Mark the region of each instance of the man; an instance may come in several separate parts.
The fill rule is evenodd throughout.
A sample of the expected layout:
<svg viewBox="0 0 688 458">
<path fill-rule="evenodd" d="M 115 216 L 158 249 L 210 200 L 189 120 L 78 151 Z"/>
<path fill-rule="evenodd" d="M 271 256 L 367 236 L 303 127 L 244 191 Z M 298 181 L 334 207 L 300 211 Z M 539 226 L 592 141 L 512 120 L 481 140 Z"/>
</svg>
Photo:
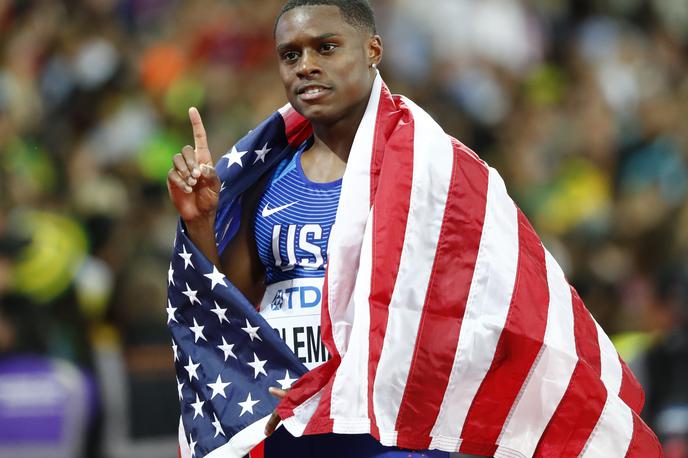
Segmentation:
<svg viewBox="0 0 688 458">
<path fill-rule="evenodd" d="M 193 241 L 252 303 L 264 302 L 260 309 L 267 314 L 275 291 L 288 291 L 296 280 L 318 279 L 307 286 L 315 288 L 315 297 L 321 297 L 326 262 L 327 238 L 334 220 L 341 181 L 354 138 L 368 103 L 383 51 L 381 39 L 376 33 L 372 10 L 366 1 L 297 1 L 288 2 L 277 17 L 275 32 L 280 72 L 290 104 L 313 125 L 313 136 L 295 156 L 279 168 L 278 172 L 292 164 L 295 170 L 294 181 L 282 193 L 294 198 L 293 203 L 284 205 L 281 215 L 276 214 L 281 206 L 270 202 L 281 198 L 275 178 L 264 191 L 259 185 L 244 196 L 242 224 L 238 233 L 222 254 L 217 253 L 214 230 L 220 183 L 215 173 L 200 114 L 194 107 L 189 112 L 196 142 L 196 148 L 187 146 L 174 159 L 174 168 L 167 174 L 170 195 L 184 222 Z M 293 448 L 308 440 L 301 440 L 289 445 L 295 456 L 331 454 L 343 449 L 341 440 L 332 435 L 327 441 L 317 440 L 296 452 Z M 396 456 L 391 449 L 383 448 L 369 438 L 360 438 L 358 446 L 349 438 L 344 442 L 347 454 L 355 453 L 359 456 Z M 271 239 L 262 240 L 256 226 L 271 235 L 276 228 L 284 228 L 279 247 L 273 252 Z M 295 226 L 300 236 L 313 227 L 311 233 L 301 236 L 303 243 L 286 248 L 288 226 Z M 265 294 L 266 284 L 275 284 L 282 283 Z M 398 451 L 398 456 L 409 457 L 410 451 Z M 283 434 L 279 448 L 290 441 Z M 277 423 L 272 421 L 267 434 L 272 433 Z M 295 254 L 290 262 L 287 252 L 293 249 Z M 267 450 L 278 447 L 268 440 Z M 449 455 L 441 452 L 428 452 L 435 456 Z M 281 397 L 285 392 L 276 389 L 275 394 Z M 279 316 L 272 320 L 279 326 Z M 318 307 L 316 323 L 320 321 Z M 302 245 L 312 250 L 307 253 Z"/>
<path fill-rule="evenodd" d="M 290 432 L 311 434 L 346 433 L 354 436 L 325 436 L 327 440 L 294 440 L 284 435 L 267 440 L 267 453 L 273 443 L 297 456 L 409 456 L 409 451 L 382 447 L 365 435 L 370 432 L 383 443 L 416 450 L 433 449 L 493 456 L 555 455 L 610 450 L 609 457 L 634 450 L 644 429 L 637 427 L 632 412 L 619 398 L 636 409 L 637 387 L 601 336 L 599 347 L 579 349 L 573 337 L 598 336 L 594 323 L 569 289 L 562 273 L 504 191 L 501 179 L 464 146 L 449 137 L 421 109 L 406 99 L 389 95 L 377 72 L 383 49 L 369 5 L 363 0 L 290 0 L 277 17 L 275 33 L 280 73 L 291 106 L 303 117 L 313 133 L 241 197 L 241 226 L 231 229 L 233 219 L 219 203 L 222 194 L 199 113 L 194 107 L 189 111 L 196 147 L 187 146 L 175 157 L 167 187 L 186 228 L 185 237 L 221 270 L 274 327 L 294 336 L 291 347 L 298 355 L 298 320 L 313 320 L 313 314 L 297 312 L 322 307 L 323 338 L 331 357 L 302 377 L 277 410 Z M 233 149 L 224 165 L 238 169 L 266 161 L 271 142 L 253 150 Z M 591 380 L 591 393 L 601 393 L 588 415 L 572 420 L 567 411 L 583 400 L 576 379 Z M 616 446 L 603 438 L 614 435 L 617 422 L 624 425 L 627 437 Z M 621 412 L 623 422 L 601 416 L 603 408 Z M 607 398 L 600 371 L 616 386 Z M 194 320 L 194 341 L 205 340 L 202 327 Z M 196 395 L 194 418 L 202 414 L 203 400 Z M 189 357 L 189 382 L 193 382 L 197 364 Z M 586 364 L 585 355 L 596 352 L 598 364 Z M 222 283 L 212 269 L 210 290 Z M 574 438 L 556 439 L 568 430 L 579 432 Z M 265 429 L 269 435 L 277 424 L 275 415 Z M 589 440 L 593 427 L 603 439 Z M 191 256 L 182 242 L 180 257 Z M 619 386 L 630 387 L 631 394 L 619 392 Z M 168 306 L 171 321 L 177 308 Z M 560 319 L 563 332 L 554 331 Z M 220 214 L 227 224 L 217 225 Z"/>
</svg>

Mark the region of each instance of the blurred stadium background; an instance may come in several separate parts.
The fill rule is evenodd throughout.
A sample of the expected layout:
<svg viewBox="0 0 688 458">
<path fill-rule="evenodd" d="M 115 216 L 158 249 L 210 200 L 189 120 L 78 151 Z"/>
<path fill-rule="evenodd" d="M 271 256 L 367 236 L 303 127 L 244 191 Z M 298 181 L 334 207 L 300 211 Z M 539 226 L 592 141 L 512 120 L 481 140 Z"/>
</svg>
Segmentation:
<svg viewBox="0 0 688 458">
<path fill-rule="evenodd" d="M 166 276 L 176 217 L 167 197 L 164 180 L 173 154 L 192 141 L 186 108 L 200 106 L 216 159 L 252 126 L 286 101 L 276 71 L 272 37 L 273 20 L 282 0 L 0 0 L 0 457 L 175 457 L 178 404 L 165 311 Z M 661 438 L 668 458 L 688 456 L 688 0 L 373 0 L 386 49 L 381 71 L 393 91 L 408 95 L 438 119 L 443 126 L 501 172 L 513 197 L 530 218 L 601 325 L 608 331 L 647 389 L 646 419 Z M 30 444 L 30 451 L 20 454 L 15 445 Z"/>
</svg>

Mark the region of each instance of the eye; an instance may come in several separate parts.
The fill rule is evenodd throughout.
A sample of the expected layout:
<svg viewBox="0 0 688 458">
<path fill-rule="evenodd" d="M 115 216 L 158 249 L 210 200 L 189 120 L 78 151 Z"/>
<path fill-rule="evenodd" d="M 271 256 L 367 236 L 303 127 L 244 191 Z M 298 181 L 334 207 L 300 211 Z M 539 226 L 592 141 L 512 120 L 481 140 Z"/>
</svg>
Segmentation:
<svg viewBox="0 0 688 458">
<path fill-rule="evenodd" d="M 337 47 L 338 46 L 332 43 L 323 43 L 320 48 L 321 52 L 325 54 L 329 54 L 333 52 Z"/>
<path fill-rule="evenodd" d="M 281 57 L 283 61 L 288 62 L 293 62 L 297 60 L 299 56 L 297 52 L 293 51 L 287 51 L 283 53 L 282 53 Z"/>
</svg>

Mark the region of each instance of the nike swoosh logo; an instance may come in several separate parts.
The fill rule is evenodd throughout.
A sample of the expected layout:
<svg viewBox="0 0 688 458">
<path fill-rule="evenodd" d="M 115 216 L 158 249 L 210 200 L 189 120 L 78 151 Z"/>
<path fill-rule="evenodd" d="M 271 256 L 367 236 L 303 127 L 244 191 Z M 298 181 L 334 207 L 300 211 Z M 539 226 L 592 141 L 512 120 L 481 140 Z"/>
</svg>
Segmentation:
<svg viewBox="0 0 688 458">
<path fill-rule="evenodd" d="M 267 218 L 273 215 L 298 203 L 298 200 L 297 202 L 293 202 L 288 204 L 273 208 L 269 208 L 270 204 L 268 203 L 263 209 L 261 214 L 263 218 Z"/>
</svg>

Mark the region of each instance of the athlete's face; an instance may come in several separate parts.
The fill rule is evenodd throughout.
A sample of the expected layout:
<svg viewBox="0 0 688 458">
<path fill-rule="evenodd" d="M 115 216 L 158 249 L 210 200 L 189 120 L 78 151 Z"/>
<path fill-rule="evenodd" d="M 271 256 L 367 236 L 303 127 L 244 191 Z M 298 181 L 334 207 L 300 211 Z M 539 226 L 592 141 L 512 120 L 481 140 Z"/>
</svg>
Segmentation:
<svg viewBox="0 0 688 458">
<path fill-rule="evenodd" d="M 371 66 L 380 62 L 382 47 L 379 38 L 346 22 L 337 6 L 298 6 L 284 14 L 278 22 L 275 35 L 281 76 L 289 101 L 297 111 L 312 122 L 326 125 L 334 123 L 365 108 L 376 73 Z"/>
</svg>

